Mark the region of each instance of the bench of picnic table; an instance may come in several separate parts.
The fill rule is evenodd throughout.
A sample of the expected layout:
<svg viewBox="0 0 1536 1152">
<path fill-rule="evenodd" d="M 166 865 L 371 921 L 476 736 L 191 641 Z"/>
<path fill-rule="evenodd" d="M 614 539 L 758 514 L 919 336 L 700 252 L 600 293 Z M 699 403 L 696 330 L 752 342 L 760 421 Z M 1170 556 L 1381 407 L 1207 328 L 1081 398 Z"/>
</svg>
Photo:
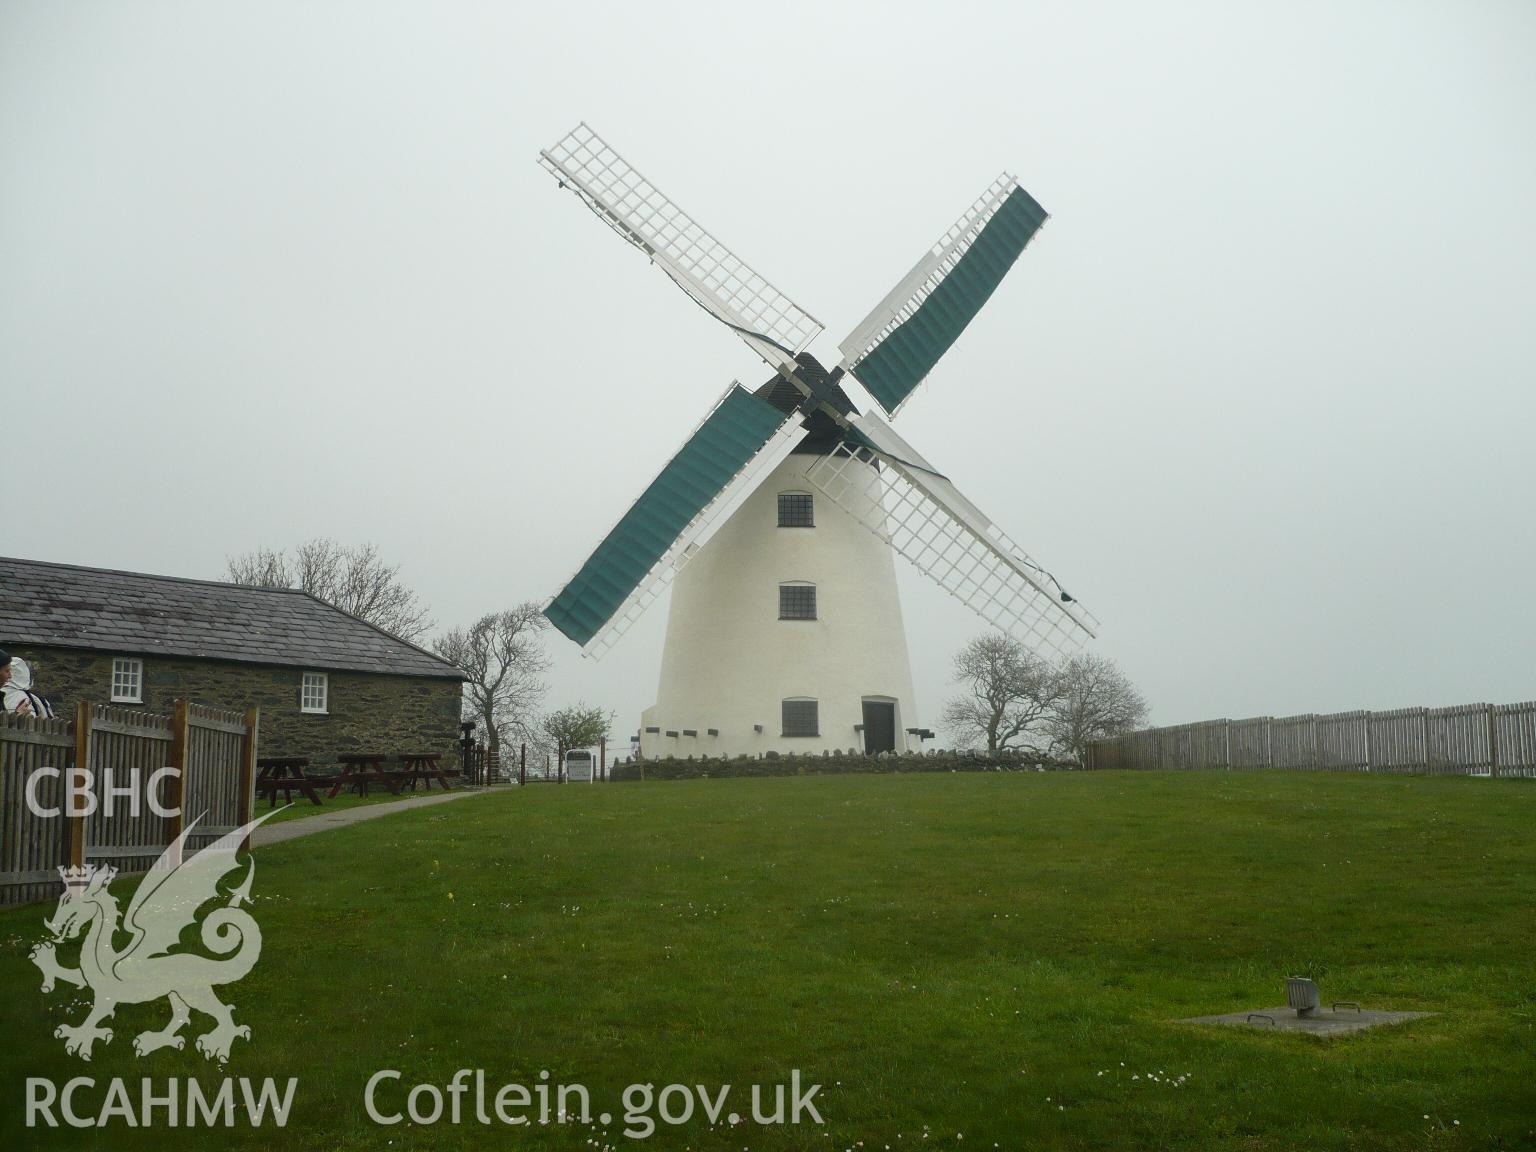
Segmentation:
<svg viewBox="0 0 1536 1152">
<path fill-rule="evenodd" d="M 290 794 L 295 791 L 307 792 L 318 784 L 328 782 L 318 777 L 308 777 L 304 778 L 282 778 L 258 779 L 255 783 L 255 789 L 258 794 L 264 795 L 281 791 Z"/>
</svg>

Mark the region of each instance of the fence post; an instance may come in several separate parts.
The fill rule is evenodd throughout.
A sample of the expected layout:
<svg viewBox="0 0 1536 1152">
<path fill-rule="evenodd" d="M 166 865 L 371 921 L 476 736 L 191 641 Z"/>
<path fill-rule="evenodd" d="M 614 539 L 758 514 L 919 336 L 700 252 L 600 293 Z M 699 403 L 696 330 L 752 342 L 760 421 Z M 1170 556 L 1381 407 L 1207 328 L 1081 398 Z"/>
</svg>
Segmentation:
<svg viewBox="0 0 1536 1152">
<path fill-rule="evenodd" d="M 75 867 L 84 867 L 86 855 L 86 816 L 84 812 L 84 798 L 74 781 L 81 778 L 78 774 L 91 772 L 92 713 L 89 701 L 81 700 L 77 704 L 75 734 L 75 766 L 77 775 L 73 776 L 66 789 L 69 830 L 69 863 Z"/>
<path fill-rule="evenodd" d="M 1364 729 L 1366 770 L 1370 771 L 1374 769 L 1373 754 L 1373 748 L 1371 720 L 1373 713 L 1367 709 L 1364 713 Z"/>
<path fill-rule="evenodd" d="M 189 745 L 189 701 L 179 698 L 173 702 L 171 732 L 172 736 L 169 767 L 176 769 L 169 781 L 169 802 L 166 806 L 174 813 L 167 818 L 167 844 L 174 844 L 181 834 L 184 826 L 183 808 L 187 791 L 187 776 L 190 764 Z"/>
<path fill-rule="evenodd" d="M 484 781 L 479 779 L 478 768 L 475 764 L 472 754 L 475 747 L 474 734 L 474 722 L 461 722 L 461 772 L 464 780 L 472 784 L 489 783 L 488 779 Z"/>
<path fill-rule="evenodd" d="M 1497 728 L 1497 714 L 1494 705 L 1489 704 L 1485 706 L 1488 730 L 1489 762 L 1490 779 L 1498 779 L 1498 751 Z"/>
<path fill-rule="evenodd" d="M 237 826 L 243 826 L 251 821 L 254 804 L 254 792 L 259 724 L 259 707 L 251 707 L 245 713 L 245 732 L 242 738 L 239 772 L 239 788 Z M 247 835 L 241 845 L 241 851 L 249 851 L 251 838 Z"/>
<path fill-rule="evenodd" d="M 522 742 L 520 750 L 519 763 L 519 785 L 526 785 L 526 755 L 527 749 L 526 742 Z"/>
<path fill-rule="evenodd" d="M 1224 747 L 1223 760 L 1225 770 L 1230 771 L 1232 767 L 1231 750 L 1231 722 L 1229 717 L 1223 721 L 1224 731 Z"/>
<path fill-rule="evenodd" d="M 599 780 L 602 781 L 606 780 L 606 737 L 601 737 L 599 744 L 600 757 L 599 764 Z"/>
<path fill-rule="evenodd" d="M 1429 722 L 1429 708 L 1421 708 L 1422 758 L 1422 766 L 1426 775 L 1430 770 L 1430 745 Z"/>
</svg>

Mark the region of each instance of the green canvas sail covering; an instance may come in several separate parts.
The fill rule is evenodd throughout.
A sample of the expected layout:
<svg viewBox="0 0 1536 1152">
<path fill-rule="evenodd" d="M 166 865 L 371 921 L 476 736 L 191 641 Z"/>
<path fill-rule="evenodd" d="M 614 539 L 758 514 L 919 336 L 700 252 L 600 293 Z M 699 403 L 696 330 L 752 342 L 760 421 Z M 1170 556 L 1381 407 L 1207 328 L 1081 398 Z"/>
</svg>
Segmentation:
<svg viewBox="0 0 1536 1152">
<path fill-rule="evenodd" d="M 686 443 L 662 470 L 543 613 L 556 628 L 583 647 L 600 632 L 695 517 L 717 497 L 743 467 L 767 444 L 788 417 L 770 404 L 736 384 Z"/>
<path fill-rule="evenodd" d="M 1015 186 L 948 274 L 917 308 L 911 317 L 863 354 L 850 370 L 890 415 L 908 397 L 974 318 L 1047 217 L 1047 213 L 1023 188 Z"/>
</svg>

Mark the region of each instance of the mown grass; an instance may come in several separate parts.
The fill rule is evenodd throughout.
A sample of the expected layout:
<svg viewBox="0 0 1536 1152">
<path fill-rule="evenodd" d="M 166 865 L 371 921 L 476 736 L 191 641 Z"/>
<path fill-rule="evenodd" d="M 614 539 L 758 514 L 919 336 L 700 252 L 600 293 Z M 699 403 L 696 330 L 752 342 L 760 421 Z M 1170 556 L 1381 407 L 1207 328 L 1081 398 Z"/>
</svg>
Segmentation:
<svg viewBox="0 0 1536 1152">
<path fill-rule="evenodd" d="M 582 1082 L 615 1115 L 627 1083 L 735 1085 L 742 1113 L 748 1084 L 787 1081 L 793 1068 L 825 1086 L 817 1100 L 826 1127 L 660 1127 L 645 1146 L 699 1149 L 1099 1149 L 1382 1149 L 1531 1147 L 1536 1126 L 1536 787 L 1517 781 L 1286 775 L 1098 773 L 730 780 L 533 789 L 406 813 L 262 850 L 255 880 L 265 951 L 255 971 L 223 992 L 254 1037 L 238 1044 L 226 1075 L 300 1079 L 288 1128 L 218 1132 L 221 1147 L 586 1149 L 626 1141 L 612 1125 L 377 1127 L 362 1111 L 363 1084 L 378 1068 L 400 1069 L 404 1085 L 446 1083 L 458 1068 L 485 1068 L 489 1083 Z M 64 1055 L 53 1025 L 84 1014 L 68 989 L 43 997 L 27 956 L 43 907 L 0 914 L 2 1147 L 203 1148 L 211 1137 L 203 1130 L 21 1131 L 23 1078 L 221 1076 L 190 1050 L 133 1058 L 131 1036 L 165 1021 L 165 1004 L 120 1008 L 113 1042 L 88 1066 Z M 1314 975 L 1326 997 L 1442 1015 L 1335 1040 L 1179 1025 L 1176 1018 L 1279 1004 L 1289 972 Z"/>
</svg>

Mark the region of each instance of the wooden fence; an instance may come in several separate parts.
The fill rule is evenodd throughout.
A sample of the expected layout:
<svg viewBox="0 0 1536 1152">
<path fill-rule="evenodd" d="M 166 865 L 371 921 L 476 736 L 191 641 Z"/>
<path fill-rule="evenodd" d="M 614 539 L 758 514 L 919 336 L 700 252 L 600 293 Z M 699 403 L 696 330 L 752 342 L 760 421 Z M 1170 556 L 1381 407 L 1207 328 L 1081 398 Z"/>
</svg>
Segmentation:
<svg viewBox="0 0 1536 1152">
<path fill-rule="evenodd" d="M 465 782 L 478 785 L 487 785 L 506 782 L 508 777 L 504 775 L 499 751 L 492 751 L 477 741 L 468 745 L 464 754 L 463 773 Z"/>
<path fill-rule="evenodd" d="M 509 745 L 505 762 L 498 751 L 492 751 L 476 740 L 468 746 L 464 756 L 464 778 L 466 782 L 479 785 L 489 785 L 501 783 L 527 783 L 530 777 L 527 761 L 527 743 L 523 743 L 515 749 Z M 531 779 L 539 780 L 551 776 L 546 766 L 542 771 L 536 762 Z"/>
<path fill-rule="evenodd" d="M 1536 777 L 1536 702 L 1501 705 L 1475 704 L 1441 708 L 1411 708 L 1380 712 L 1365 711 L 1213 721 L 1145 730 L 1088 745 L 1086 767 L 1093 769 L 1279 769 L 1408 773 L 1438 775 Z"/>
<path fill-rule="evenodd" d="M 191 820 L 198 821 L 187 843 L 195 848 L 251 821 L 259 711 L 225 712 L 178 700 L 169 716 L 80 702 L 74 719 L 0 716 L 0 905 L 50 899 L 60 891 L 57 866 L 103 861 L 127 872 L 145 872 Z M 179 813 L 160 816 L 145 802 L 144 787 L 153 773 L 166 766 L 178 770 L 156 788 L 161 807 Z M 89 815 L 86 791 L 68 789 L 65 774 L 77 766 L 86 767 L 98 803 Z M 45 767 L 58 770 L 41 776 L 33 789 L 39 812 L 27 803 L 27 781 Z M 113 810 L 107 812 L 108 786 Z"/>
</svg>

